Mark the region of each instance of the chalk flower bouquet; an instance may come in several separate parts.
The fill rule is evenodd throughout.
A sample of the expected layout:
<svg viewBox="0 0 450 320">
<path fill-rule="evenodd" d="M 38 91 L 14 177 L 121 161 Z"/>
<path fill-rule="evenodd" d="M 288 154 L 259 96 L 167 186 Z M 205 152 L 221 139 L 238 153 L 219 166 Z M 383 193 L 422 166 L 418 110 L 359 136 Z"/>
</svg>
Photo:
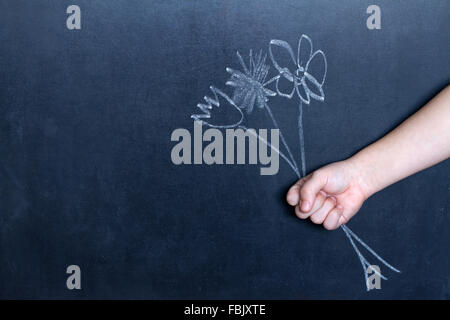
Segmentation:
<svg viewBox="0 0 450 320">
<path fill-rule="evenodd" d="M 196 121 L 200 121 L 203 125 L 214 128 L 236 128 L 247 129 L 244 124 L 246 117 L 251 115 L 255 108 L 265 110 L 268 114 L 274 125 L 279 131 L 280 138 L 287 154 L 275 148 L 265 139 L 258 135 L 258 139 L 265 143 L 282 157 L 288 164 L 299 179 L 306 175 L 306 163 L 303 127 L 303 105 L 310 105 L 312 101 L 325 102 L 325 96 L 323 88 L 327 72 L 327 61 L 323 50 L 313 50 L 312 40 L 306 35 L 302 35 L 299 40 L 296 55 L 288 42 L 281 40 L 270 40 L 269 45 L 269 59 L 276 72 L 273 76 L 268 78 L 270 67 L 267 63 L 267 54 L 263 54 L 263 50 L 254 55 L 251 49 L 250 51 L 247 65 L 238 51 L 237 56 L 242 69 L 241 71 L 230 68 L 225 69 L 231 76 L 225 84 L 234 89 L 231 97 L 216 87 L 210 87 L 214 97 L 204 96 L 204 102 L 197 105 L 201 113 L 190 116 Z M 269 99 L 276 97 L 291 99 L 298 97 L 298 133 L 301 165 L 300 169 L 284 137 L 268 103 Z M 362 266 L 367 290 L 369 290 L 369 273 L 374 273 L 383 279 L 388 280 L 378 269 L 373 267 L 364 256 L 356 245 L 358 243 L 363 247 L 379 261 L 392 271 L 400 272 L 382 258 L 364 242 L 348 227 L 344 223 L 341 227 L 358 257 Z M 211 115 L 215 108 L 221 108 L 221 100 L 234 110 L 239 117 L 236 121 L 229 123 L 214 123 L 210 121 Z M 289 62 L 287 66 L 280 63 L 279 55 L 286 57 Z"/>
</svg>

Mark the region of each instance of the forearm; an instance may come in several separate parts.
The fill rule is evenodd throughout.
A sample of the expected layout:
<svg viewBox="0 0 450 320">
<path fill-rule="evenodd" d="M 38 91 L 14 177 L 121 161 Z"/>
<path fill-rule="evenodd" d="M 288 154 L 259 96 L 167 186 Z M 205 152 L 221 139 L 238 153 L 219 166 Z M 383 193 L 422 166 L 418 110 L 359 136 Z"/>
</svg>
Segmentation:
<svg viewBox="0 0 450 320">
<path fill-rule="evenodd" d="M 406 120 L 394 130 L 379 140 L 365 148 L 349 159 L 356 170 L 367 197 L 390 185 L 415 173 L 429 167 L 450 157 L 450 85 L 446 88 L 416 113 Z"/>
</svg>

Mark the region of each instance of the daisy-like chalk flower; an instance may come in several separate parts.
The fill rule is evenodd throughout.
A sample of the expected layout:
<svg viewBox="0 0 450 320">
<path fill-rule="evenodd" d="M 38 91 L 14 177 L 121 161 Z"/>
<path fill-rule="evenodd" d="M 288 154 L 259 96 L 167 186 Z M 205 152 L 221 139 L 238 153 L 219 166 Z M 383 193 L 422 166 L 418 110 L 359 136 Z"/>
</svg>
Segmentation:
<svg viewBox="0 0 450 320">
<path fill-rule="evenodd" d="M 233 100 L 240 108 L 246 110 L 248 114 L 251 113 L 254 107 L 263 108 L 268 100 L 267 96 L 276 96 L 275 92 L 264 87 L 264 82 L 267 76 L 270 67 L 265 63 L 266 59 L 266 55 L 263 55 L 261 50 L 255 57 L 250 49 L 248 68 L 238 51 L 237 53 L 243 72 L 229 68 L 225 69 L 231 75 L 230 79 L 226 82 L 226 85 L 234 87 Z"/>
<path fill-rule="evenodd" d="M 325 81 L 327 69 L 327 62 L 324 53 L 320 50 L 313 52 L 313 47 L 311 39 L 306 35 L 302 35 L 299 40 L 297 54 L 296 58 L 290 45 L 286 41 L 280 40 L 271 40 L 269 47 L 269 54 L 273 64 L 279 74 L 274 80 L 276 80 L 276 90 L 279 95 L 291 99 L 296 91 L 296 93 L 303 103 L 310 104 L 311 98 L 320 101 L 324 101 L 325 96 L 322 87 Z M 280 66 L 274 53 L 280 50 L 275 50 L 276 46 L 280 48 L 284 54 L 288 53 L 288 58 L 292 63 L 290 68 Z M 279 87 L 281 81 L 288 82 L 283 88 L 292 86 L 292 90 L 287 92 L 282 92 Z"/>
</svg>

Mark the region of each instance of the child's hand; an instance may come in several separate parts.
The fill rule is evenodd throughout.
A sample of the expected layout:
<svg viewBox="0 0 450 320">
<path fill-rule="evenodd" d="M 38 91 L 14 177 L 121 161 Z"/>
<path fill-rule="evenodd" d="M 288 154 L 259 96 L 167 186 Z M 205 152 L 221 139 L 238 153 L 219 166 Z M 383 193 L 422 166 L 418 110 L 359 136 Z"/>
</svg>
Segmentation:
<svg viewBox="0 0 450 320">
<path fill-rule="evenodd" d="M 310 218 L 316 224 L 323 224 L 326 229 L 332 230 L 347 222 L 360 208 L 363 202 L 371 195 L 396 182 L 446 159 L 450 158 L 450 85 L 425 106 L 384 137 L 359 152 L 347 160 L 330 164 L 301 179 L 288 191 L 287 200 L 290 205 L 295 206 L 295 211 L 298 217 L 302 219 Z"/>
<path fill-rule="evenodd" d="M 360 181 L 360 175 L 358 171 L 351 161 L 347 160 L 330 164 L 317 170 L 309 175 L 301 179 L 294 185 L 290 189 L 287 194 L 287 201 L 290 205 L 295 206 L 295 211 L 297 216 L 302 219 L 310 218 L 313 223 L 322 224 L 327 230 L 333 230 L 345 223 L 356 214 L 368 196 L 364 186 Z"/>
</svg>

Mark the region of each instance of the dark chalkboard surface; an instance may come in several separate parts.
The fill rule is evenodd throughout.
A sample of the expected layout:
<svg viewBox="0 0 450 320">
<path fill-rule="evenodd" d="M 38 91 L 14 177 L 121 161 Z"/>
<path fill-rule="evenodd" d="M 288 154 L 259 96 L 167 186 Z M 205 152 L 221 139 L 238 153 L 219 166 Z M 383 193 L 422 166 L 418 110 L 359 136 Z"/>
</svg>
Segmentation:
<svg viewBox="0 0 450 320">
<path fill-rule="evenodd" d="M 384 266 L 358 242 L 354 241 L 369 263 L 379 264 L 388 281 L 382 281 L 381 290 L 366 291 L 363 268 L 343 229 L 330 232 L 307 221 L 299 221 L 284 200 L 285 191 L 298 177 L 282 158 L 277 175 L 260 175 L 260 165 L 174 165 L 171 159 L 173 130 L 183 127 L 193 133 L 193 119 L 204 96 L 214 97 L 211 85 L 232 98 L 233 87 L 225 84 L 231 77 L 226 67 L 242 71 L 237 54 L 238 50 L 248 67 L 250 54 L 269 53 L 270 40 L 285 40 L 297 56 L 297 43 L 303 34 L 313 41 L 313 51 L 322 50 L 327 62 L 326 78 L 317 95 L 310 104 L 302 103 L 306 172 L 333 161 L 344 159 L 388 132 L 448 84 L 450 72 L 449 1 L 316 1 L 282 0 L 163 1 L 121 0 L 98 1 L 2 0 L 0 6 L 0 298 L 308 298 L 450 298 L 449 220 L 450 168 L 447 161 L 389 187 L 370 198 L 347 226 L 401 274 Z M 297 163 L 301 163 L 298 130 L 299 97 L 269 97 L 270 107 Z M 249 128 L 274 128 L 266 109 L 258 107 L 258 100 L 251 113 L 244 112 Z M 82 290 L 66 289 L 66 267 L 77 264 L 81 269 Z M 66 7 L 74 4 L 81 8 L 81 29 L 68 30 Z M 381 9 L 381 29 L 367 29 L 367 8 L 374 3 Z M 270 67 L 266 80 L 278 73 L 269 55 L 265 61 Z"/>
</svg>

